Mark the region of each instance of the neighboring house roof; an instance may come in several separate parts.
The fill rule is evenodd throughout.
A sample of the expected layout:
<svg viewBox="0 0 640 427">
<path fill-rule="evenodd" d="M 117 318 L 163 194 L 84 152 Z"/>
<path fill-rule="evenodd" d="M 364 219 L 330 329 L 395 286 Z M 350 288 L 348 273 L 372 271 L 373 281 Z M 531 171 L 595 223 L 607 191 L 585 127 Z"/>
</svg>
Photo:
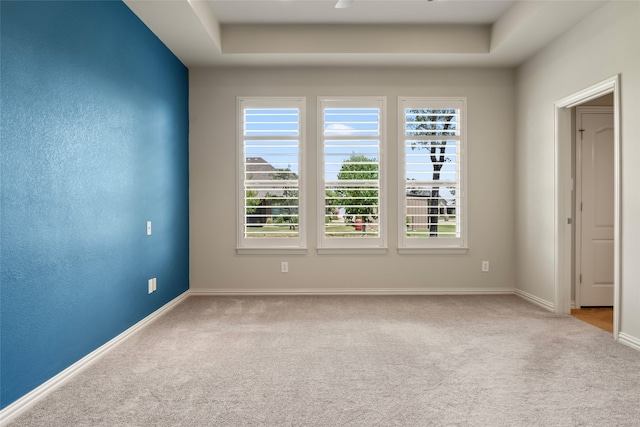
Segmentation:
<svg viewBox="0 0 640 427">
<path fill-rule="evenodd" d="M 267 180 L 265 181 L 275 180 L 274 175 L 279 172 L 287 172 L 289 169 L 278 169 L 261 157 L 247 157 L 246 162 L 247 180 Z M 282 197 L 284 194 L 283 190 L 278 190 L 271 189 L 267 190 L 259 190 L 257 197 L 262 198 L 268 193 L 273 196 Z M 290 172 L 292 174 L 297 177 L 296 173 Z"/>
<path fill-rule="evenodd" d="M 278 171 L 278 170 L 265 160 L 260 157 L 246 157 L 246 170 L 248 174 L 248 180 L 269 180 L 273 179 L 274 173 Z"/>
</svg>

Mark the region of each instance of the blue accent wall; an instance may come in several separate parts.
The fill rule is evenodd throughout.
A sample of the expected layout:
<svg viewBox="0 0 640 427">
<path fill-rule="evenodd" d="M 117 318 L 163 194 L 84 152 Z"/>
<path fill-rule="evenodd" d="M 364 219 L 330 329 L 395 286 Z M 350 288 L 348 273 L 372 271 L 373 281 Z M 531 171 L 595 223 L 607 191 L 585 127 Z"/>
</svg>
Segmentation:
<svg viewBox="0 0 640 427">
<path fill-rule="evenodd" d="M 1 1 L 1 72 L 0 367 L 0 405 L 2 409 L 189 289 L 188 195 L 188 70 L 121 1 Z M 147 280 L 156 276 L 158 291 L 147 294 Z M 153 234 L 146 237 L 146 220 L 153 221 Z"/>
</svg>

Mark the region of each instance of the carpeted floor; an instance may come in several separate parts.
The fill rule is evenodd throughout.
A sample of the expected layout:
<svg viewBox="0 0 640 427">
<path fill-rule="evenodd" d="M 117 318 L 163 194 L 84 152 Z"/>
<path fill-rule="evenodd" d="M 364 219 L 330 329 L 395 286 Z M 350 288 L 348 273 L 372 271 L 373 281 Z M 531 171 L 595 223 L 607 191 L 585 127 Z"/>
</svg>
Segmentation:
<svg viewBox="0 0 640 427">
<path fill-rule="evenodd" d="M 614 342 L 610 334 L 566 315 L 555 315 L 514 296 L 275 296 L 267 297 L 191 297 L 109 353 L 13 422 L 15 426 L 598 426 L 640 426 L 640 352 Z"/>
</svg>

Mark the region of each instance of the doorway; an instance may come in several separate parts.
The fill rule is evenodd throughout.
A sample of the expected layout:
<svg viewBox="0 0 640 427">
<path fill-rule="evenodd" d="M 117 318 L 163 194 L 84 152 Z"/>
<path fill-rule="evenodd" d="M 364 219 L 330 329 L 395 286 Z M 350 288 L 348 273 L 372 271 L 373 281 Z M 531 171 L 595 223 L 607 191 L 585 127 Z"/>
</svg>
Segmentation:
<svg viewBox="0 0 640 427">
<path fill-rule="evenodd" d="M 574 268 L 576 223 L 575 207 L 576 181 L 572 173 L 572 162 L 575 158 L 572 152 L 572 136 L 575 130 L 572 121 L 572 113 L 576 107 L 608 94 L 613 94 L 613 118 L 613 193 L 613 233 L 611 246 L 613 246 L 613 261 L 609 264 L 613 274 L 613 297 L 611 302 L 613 307 L 613 336 L 617 341 L 619 328 L 620 286 L 620 144 L 619 119 L 620 115 L 619 104 L 619 76 L 615 76 L 602 82 L 556 102 L 555 175 L 556 208 L 555 227 L 555 267 L 555 311 L 559 313 L 570 314 L 572 303 L 575 303 L 575 272 Z"/>
</svg>

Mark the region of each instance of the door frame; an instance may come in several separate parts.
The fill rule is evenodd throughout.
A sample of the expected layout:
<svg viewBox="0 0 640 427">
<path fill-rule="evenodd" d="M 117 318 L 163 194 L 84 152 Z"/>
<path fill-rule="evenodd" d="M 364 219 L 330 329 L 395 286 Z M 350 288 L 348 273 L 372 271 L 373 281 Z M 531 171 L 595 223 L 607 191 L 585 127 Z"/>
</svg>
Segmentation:
<svg viewBox="0 0 640 427">
<path fill-rule="evenodd" d="M 554 309 L 556 313 L 570 314 L 571 304 L 572 265 L 574 232 L 572 212 L 573 208 L 573 195 L 575 184 L 571 172 L 572 150 L 571 151 L 572 131 L 571 109 L 577 106 L 606 94 L 613 93 L 614 161 L 614 301 L 613 338 L 618 341 L 621 298 L 621 241 L 620 237 L 621 221 L 621 184 L 620 101 L 620 76 L 616 75 L 601 82 L 559 100 L 555 102 L 555 153 L 554 178 L 555 201 L 554 236 L 555 244 L 554 263 L 555 275 L 554 279 L 555 295 Z"/>
<path fill-rule="evenodd" d="M 574 293 L 575 307 L 580 309 L 582 300 L 582 284 L 579 278 L 582 268 L 581 260 L 582 246 L 581 248 L 582 240 L 581 232 L 582 222 L 582 215 L 581 211 L 578 207 L 582 201 L 581 193 L 582 189 L 582 155 L 583 157 L 582 145 L 577 138 L 577 133 L 573 133 L 576 135 L 575 156 L 575 195 L 574 199 L 575 203 L 575 218 L 573 222 L 574 226 L 573 228 L 575 244 L 574 259 L 575 264 L 574 269 L 575 274 L 573 279 L 575 295 Z M 581 111 L 594 113 L 613 114 L 613 107 L 609 106 L 586 106 L 578 105 L 576 108 L 576 122 L 573 131 L 577 131 L 579 116 Z"/>
</svg>

